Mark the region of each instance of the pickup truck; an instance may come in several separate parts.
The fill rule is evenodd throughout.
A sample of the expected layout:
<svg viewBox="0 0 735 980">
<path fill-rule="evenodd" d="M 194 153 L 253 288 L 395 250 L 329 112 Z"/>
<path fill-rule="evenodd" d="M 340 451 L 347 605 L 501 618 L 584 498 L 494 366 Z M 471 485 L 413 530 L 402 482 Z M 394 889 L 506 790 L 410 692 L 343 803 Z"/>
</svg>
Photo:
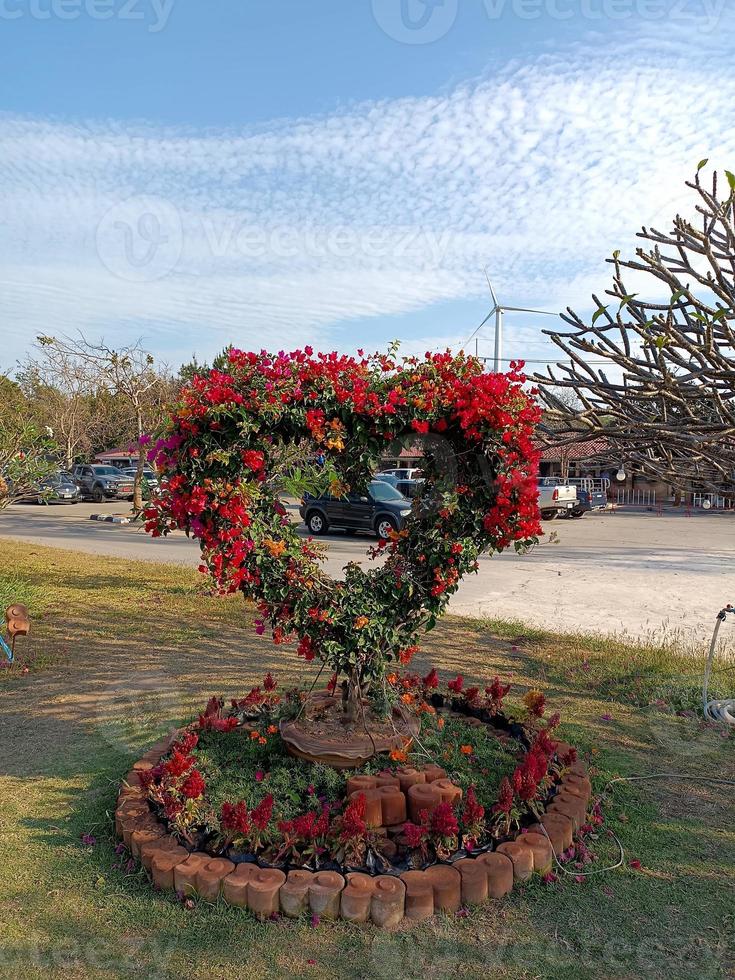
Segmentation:
<svg viewBox="0 0 735 980">
<path fill-rule="evenodd" d="M 569 512 L 568 516 L 575 518 L 581 517 L 590 510 L 605 510 L 607 507 L 607 496 L 604 490 L 598 491 L 577 487 L 577 503 L 573 509 Z"/>
<path fill-rule="evenodd" d="M 561 513 L 573 511 L 577 505 L 577 492 L 575 487 L 566 483 L 561 478 L 549 477 L 542 477 L 537 480 L 538 492 L 538 504 L 542 519 L 551 520 L 555 518 Z"/>
</svg>

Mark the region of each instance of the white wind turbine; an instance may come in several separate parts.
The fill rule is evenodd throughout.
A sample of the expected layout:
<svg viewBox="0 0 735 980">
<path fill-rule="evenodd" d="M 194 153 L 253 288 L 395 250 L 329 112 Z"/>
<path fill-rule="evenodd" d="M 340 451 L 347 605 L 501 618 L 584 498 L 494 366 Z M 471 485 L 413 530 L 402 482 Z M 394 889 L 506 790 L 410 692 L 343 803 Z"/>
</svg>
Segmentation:
<svg viewBox="0 0 735 980">
<path fill-rule="evenodd" d="M 491 316 L 495 315 L 494 350 L 493 369 L 496 374 L 502 370 L 503 335 L 503 313 L 508 312 L 526 312 L 541 315 L 558 316 L 556 312 L 542 310 L 509 306 L 504 305 L 499 302 L 492 286 L 486 268 L 485 275 L 493 302 L 493 306 L 487 316 L 468 339 L 467 344 L 475 337 Z M 478 342 L 476 338 L 476 352 L 477 354 Z"/>
</svg>

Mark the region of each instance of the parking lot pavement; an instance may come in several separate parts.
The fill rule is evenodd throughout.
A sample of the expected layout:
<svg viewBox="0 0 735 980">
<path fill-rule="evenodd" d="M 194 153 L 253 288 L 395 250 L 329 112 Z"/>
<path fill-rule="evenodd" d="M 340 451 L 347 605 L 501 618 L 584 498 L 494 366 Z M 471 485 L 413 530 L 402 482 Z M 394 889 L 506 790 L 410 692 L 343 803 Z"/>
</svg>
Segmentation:
<svg viewBox="0 0 735 980">
<path fill-rule="evenodd" d="M 530 554 L 520 557 L 513 552 L 481 558 L 479 574 L 467 577 L 450 603 L 450 611 L 457 615 L 511 619 L 560 631 L 580 630 L 602 634 L 626 634 L 632 638 L 655 636 L 679 637 L 685 645 L 700 645 L 710 635 L 716 614 L 727 602 L 735 602 L 735 576 L 731 573 L 735 545 L 735 514 L 725 512 L 663 513 L 620 511 L 590 514 L 578 521 L 558 520 L 544 525 L 546 535 Z M 46 545 L 123 558 L 198 565 L 199 545 L 179 532 L 164 539 L 152 539 L 138 527 L 98 523 L 88 519 L 91 513 L 127 513 L 130 503 L 121 501 L 100 504 L 56 505 L 16 505 L 0 514 L 0 535 Z M 365 536 L 349 537 L 331 534 L 321 539 L 329 551 L 325 569 L 336 577 L 349 560 L 367 564 L 366 551 L 375 541 Z M 725 643 L 735 642 L 735 627 L 723 627 Z"/>
</svg>

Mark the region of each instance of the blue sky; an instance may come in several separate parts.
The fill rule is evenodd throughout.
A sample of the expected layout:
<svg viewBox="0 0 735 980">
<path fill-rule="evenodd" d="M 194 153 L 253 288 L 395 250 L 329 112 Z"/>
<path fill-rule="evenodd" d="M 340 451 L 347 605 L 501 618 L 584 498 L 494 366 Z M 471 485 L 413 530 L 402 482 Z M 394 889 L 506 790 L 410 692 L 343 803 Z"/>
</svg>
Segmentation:
<svg viewBox="0 0 735 980">
<path fill-rule="evenodd" d="M 607 286 L 605 259 L 615 247 L 630 252 L 641 223 L 663 223 L 687 204 L 682 185 L 702 157 L 734 170 L 732 0 L 383 0 L 71 0 L 0 0 L 0 281 L 0 322 L 5 326 L 0 366 L 10 368 L 37 334 L 75 331 L 118 344 L 141 337 L 149 348 L 174 365 L 195 353 L 205 359 L 230 342 L 242 347 L 376 348 L 398 337 L 409 351 L 461 345 L 488 310 L 485 264 L 504 303 L 553 309 L 590 307 L 589 293 Z M 516 315 L 507 319 L 506 355 L 540 362 L 553 355 L 539 334 L 547 319 Z M 491 330 L 480 333 L 480 353 L 491 353 Z"/>
</svg>

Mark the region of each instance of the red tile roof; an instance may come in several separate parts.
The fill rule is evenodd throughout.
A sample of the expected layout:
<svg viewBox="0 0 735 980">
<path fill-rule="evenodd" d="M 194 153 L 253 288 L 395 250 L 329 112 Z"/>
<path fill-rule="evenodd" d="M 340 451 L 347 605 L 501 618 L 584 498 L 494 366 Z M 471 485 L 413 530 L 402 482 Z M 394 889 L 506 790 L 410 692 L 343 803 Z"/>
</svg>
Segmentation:
<svg viewBox="0 0 735 980">
<path fill-rule="evenodd" d="M 562 458 L 569 461 L 574 460 L 588 460 L 601 457 L 605 460 L 609 459 L 610 449 L 608 440 L 602 437 L 595 439 L 564 445 L 547 446 L 542 448 L 541 460 L 545 462 L 561 462 Z"/>
</svg>

